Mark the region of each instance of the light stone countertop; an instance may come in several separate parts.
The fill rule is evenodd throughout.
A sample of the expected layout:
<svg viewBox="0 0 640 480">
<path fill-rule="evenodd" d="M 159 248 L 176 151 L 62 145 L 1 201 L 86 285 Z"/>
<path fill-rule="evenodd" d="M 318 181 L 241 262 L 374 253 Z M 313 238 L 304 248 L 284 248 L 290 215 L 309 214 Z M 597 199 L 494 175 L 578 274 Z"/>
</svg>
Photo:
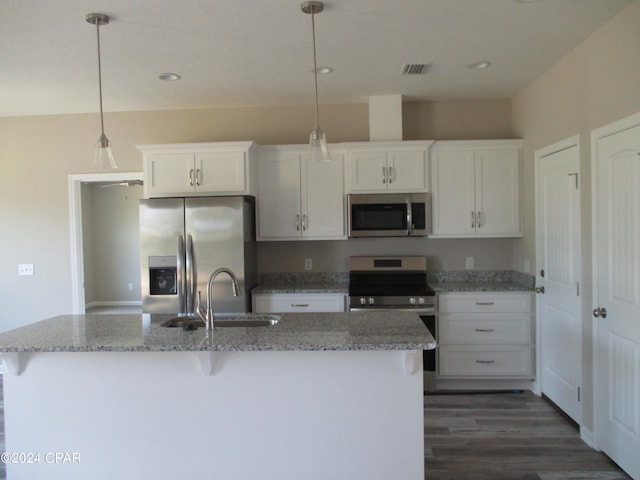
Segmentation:
<svg viewBox="0 0 640 480">
<path fill-rule="evenodd" d="M 189 331 L 178 328 L 161 327 L 160 323 L 173 315 L 124 314 L 61 315 L 0 334 L 0 352 L 84 352 L 123 351 L 290 351 L 313 350 L 317 351 L 356 350 L 426 350 L 436 348 L 435 340 L 416 314 L 404 312 L 351 312 L 347 313 L 292 313 L 278 315 L 282 318 L 276 325 L 267 327 L 217 327 L 211 335 L 203 328 Z"/>
<path fill-rule="evenodd" d="M 509 281 L 447 281 L 443 282 L 437 282 L 429 283 L 429 286 L 434 289 L 437 293 L 460 292 L 524 292 L 533 290 L 528 286 L 520 283 Z"/>
<path fill-rule="evenodd" d="M 348 295 L 348 284 L 344 283 L 321 283 L 303 284 L 293 283 L 289 284 L 284 283 L 280 284 L 269 284 L 261 285 L 252 289 L 252 294 L 341 294 Z"/>
</svg>

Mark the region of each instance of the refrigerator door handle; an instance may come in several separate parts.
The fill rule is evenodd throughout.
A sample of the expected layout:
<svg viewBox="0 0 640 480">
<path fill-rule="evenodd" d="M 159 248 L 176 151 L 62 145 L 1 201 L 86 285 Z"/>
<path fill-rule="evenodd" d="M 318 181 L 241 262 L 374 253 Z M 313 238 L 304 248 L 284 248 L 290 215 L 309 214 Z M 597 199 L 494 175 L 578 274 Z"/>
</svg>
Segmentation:
<svg viewBox="0 0 640 480">
<path fill-rule="evenodd" d="M 192 235 L 187 235 L 185 259 L 187 283 L 186 288 L 186 307 L 187 309 L 185 313 L 190 314 L 194 312 L 194 298 L 195 294 L 194 289 L 194 284 L 195 272 L 194 263 L 193 246 Z"/>
<path fill-rule="evenodd" d="M 179 313 L 186 313 L 185 304 L 185 285 L 184 264 L 185 252 L 184 239 L 182 235 L 178 235 L 177 258 L 176 268 L 177 272 L 178 294 L 178 301 Z"/>
</svg>

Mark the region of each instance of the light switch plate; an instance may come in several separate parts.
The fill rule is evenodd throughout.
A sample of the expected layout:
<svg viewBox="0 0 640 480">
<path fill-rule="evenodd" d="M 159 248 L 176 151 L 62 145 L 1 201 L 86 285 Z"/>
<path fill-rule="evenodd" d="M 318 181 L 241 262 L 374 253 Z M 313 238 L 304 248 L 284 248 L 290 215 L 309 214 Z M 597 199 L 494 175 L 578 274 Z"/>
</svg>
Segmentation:
<svg viewBox="0 0 640 480">
<path fill-rule="evenodd" d="M 313 266 L 312 265 L 312 259 L 310 258 L 305 258 L 305 270 L 309 271 L 312 270 Z"/>
<path fill-rule="evenodd" d="M 18 275 L 21 276 L 33 276 L 34 274 L 34 264 L 19 264 L 18 267 Z"/>
</svg>

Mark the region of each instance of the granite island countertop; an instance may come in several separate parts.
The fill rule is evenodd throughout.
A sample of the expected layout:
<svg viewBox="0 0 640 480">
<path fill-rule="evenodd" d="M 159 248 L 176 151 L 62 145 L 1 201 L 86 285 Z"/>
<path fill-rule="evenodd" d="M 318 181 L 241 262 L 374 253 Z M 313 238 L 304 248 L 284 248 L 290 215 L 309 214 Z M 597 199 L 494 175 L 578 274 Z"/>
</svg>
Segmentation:
<svg viewBox="0 0 640 480">
<path fill-rule="evenodd" d="M 213 334 L 202 328 L 195 330 L 163 327 L 159 324 L 174 315 L 113 314 L 61 315 L 0 334 L 0 352 L 58 352 L 151 351 L 301 351 L 376 350 L 426 350 L 436 348 L 435 340 L 416 314 L 405 312 L 350 312 L 346 313 L 290 313 L 278 315 L 280 319 L 276 325 L 265 327 L 215 327 Z"/>
</svg>

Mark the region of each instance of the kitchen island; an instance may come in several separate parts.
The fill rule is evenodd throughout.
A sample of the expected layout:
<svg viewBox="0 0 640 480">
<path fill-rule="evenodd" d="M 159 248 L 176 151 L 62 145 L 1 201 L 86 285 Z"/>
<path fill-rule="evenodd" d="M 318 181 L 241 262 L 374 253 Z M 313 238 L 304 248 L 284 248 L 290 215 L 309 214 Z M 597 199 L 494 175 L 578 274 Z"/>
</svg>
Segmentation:
<svg viewBox="0 0 640 480">
<path fill-rule="evenodd" d="M 358 479 L 424 479 L 422 350 L 435 348 L 434 340 L 417 315 L 409 313 L 329 313 L 283 314 L 276 325 L 265 327 L 216 327 L 213 331 L 161 327 L 167 316 L 131 315 L 73 315 L 56 317 L 0 335 L 0 355 L 4 359 L 5 427 L 8 479 L 100 479 L 125 478 L 148 479 L 199 478 L 234 479 Z"/>
</svg>

